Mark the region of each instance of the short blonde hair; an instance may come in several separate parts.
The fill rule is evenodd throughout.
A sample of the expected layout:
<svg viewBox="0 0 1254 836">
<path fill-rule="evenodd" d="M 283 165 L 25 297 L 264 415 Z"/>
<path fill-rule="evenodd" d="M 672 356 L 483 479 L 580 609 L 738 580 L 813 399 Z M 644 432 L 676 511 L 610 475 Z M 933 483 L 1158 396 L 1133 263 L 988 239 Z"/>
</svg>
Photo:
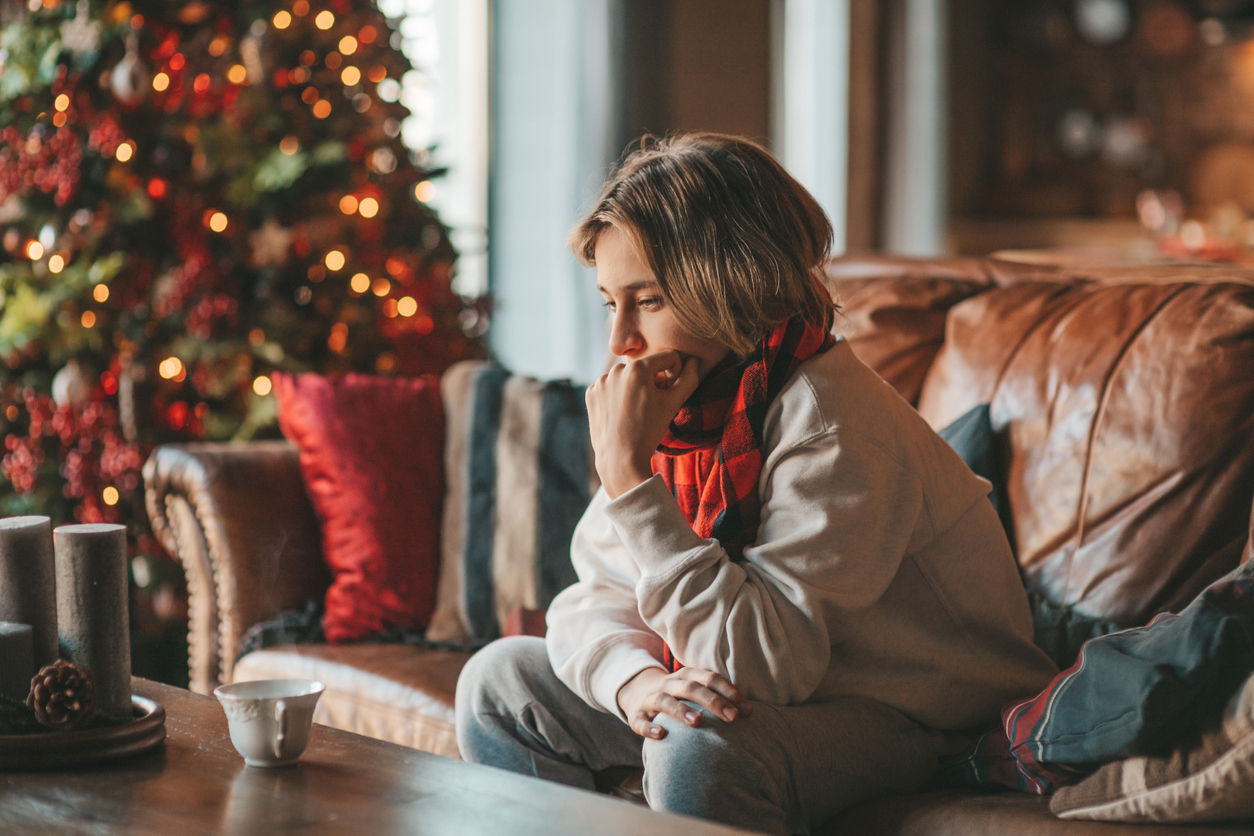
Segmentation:
<svg viewBox="0 0 1254 836">
<path fill-rule="evenodd" d="M 835 306 L 820 276 L 834 238 L 831 224 L 815 199 L 761 146 L 744 138 L 708 133 L 690 133 L 662 139 L 647 137 L 625 159 L 605 184 L 592 210 L 572 229 L 567 243 L 582 263 L 594 266 L 597 240 L 611 226 L 628 235 L 656 277 L 662 293 L 683 329 L 692 335 L 722 345 L 743 359 L 759 346 L 767 330 L 799 314 L 812 323 L 827 323 Z"/>
</svg>

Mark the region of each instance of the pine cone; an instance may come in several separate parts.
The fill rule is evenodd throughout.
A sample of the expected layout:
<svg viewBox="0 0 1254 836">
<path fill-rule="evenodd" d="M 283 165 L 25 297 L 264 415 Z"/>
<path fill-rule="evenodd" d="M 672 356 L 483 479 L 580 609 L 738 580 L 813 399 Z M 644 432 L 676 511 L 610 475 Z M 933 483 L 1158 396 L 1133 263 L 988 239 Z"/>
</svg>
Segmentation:
<svg viewBox="0 0 1254 836">
<path fill-rule="evenodd" d="M 90 672 L 70 662 L 60 659 L 49 665 L 44 666 L 32 680 L 30 693 L 26 701 L 27 707 L 33 710 L 37 719 L 42 725 L 54 729 L 64 729 L 89 722 L 96 714 L 96 705 L 94 681 Z"/>
</svg>

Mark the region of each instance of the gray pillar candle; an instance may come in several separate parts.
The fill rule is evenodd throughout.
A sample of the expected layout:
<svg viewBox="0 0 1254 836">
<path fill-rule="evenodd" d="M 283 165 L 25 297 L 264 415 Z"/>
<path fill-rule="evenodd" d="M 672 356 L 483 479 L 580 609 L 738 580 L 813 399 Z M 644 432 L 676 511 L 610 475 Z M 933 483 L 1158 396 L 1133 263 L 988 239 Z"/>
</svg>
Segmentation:
<svg viewBox="0 0 1254 836">
<path fill-rule="evenodd" d="M 0 694 L 15 700 L 25 700 L 30 690 L 31 681 L 35 672 L 33 657 L 33 631 L 29 625 L 0 621 Z"/>
<path fill-rule="evenodd" d="M 55 531 L 55 547 L 58 620 L 62 653 L 70 661 L 89 670 L 94 677 L 98 709 L 103 715 L 128 719 L 131 715 L 131 673 L 127 568 L 127 547 L 124 526 L 107 524 L 60 525 Z"/>
<path fill-rule="evenodd" d="M 32 630 L 34 662 L 39 668 L 58 659 L 58 638 L 53 541 L 50 520 L 45 516 L 20 516 L 0 519 L 0 620 L 30 625 Z"/>
</svg>

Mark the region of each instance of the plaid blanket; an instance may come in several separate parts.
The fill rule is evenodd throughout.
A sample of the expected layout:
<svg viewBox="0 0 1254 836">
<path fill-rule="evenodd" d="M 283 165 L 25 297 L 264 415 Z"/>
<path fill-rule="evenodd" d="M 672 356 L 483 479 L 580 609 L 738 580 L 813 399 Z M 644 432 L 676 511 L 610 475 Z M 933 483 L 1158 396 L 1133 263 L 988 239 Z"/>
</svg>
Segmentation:
<svg viewBox="0 0 1254 836">
<path fill-rule="evenodd" d="M 678 413 L 652 460 L 653 472 L 662 476 L 698 536 L 717 539 L 733 560 L 741 559 L 744 548 L 755 540 L 760 519 L 757 485 L 760 473 L 764 422 L 768 407 L 800 364 L 834 345 L 829 321 L 816 325 L 796 316 L 765 333 L 761 347 L 743 361 L 731 356 L 713 368 Z M 672 672 L 683 666 L 664 646 L 664 662 Z"/>
</svg>

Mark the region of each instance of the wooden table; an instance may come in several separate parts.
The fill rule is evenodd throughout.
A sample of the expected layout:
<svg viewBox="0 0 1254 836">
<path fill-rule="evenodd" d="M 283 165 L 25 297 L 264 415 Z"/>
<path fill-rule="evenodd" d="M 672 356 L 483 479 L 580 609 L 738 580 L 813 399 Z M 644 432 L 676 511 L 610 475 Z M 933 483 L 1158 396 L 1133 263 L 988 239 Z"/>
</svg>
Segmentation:
<svg viewBox="0 0 1254 836">
<path fill-rule="evenodd" d="M 292 832 L 326 834 L 452 834 L 506 836 L 529 834 L 656 834 L 660 836 L 730 836 L 744 831 L 679 816 L 656 813 L 630 802 L 438 756 L 349 733 L 315 725 L 309 747 L 297 766 L 273 769 L 247 768 L 230 743 L 225 717 L 215 699 L 136 678 L 135 692 L 158 701 L 167 711 L 167 740 L 161 749 L 126 760 L 72 771 L 0 773 L 0 834 L 160 834 L 164 836 L 227 834 L 274 836 Z"/>
</svg>

